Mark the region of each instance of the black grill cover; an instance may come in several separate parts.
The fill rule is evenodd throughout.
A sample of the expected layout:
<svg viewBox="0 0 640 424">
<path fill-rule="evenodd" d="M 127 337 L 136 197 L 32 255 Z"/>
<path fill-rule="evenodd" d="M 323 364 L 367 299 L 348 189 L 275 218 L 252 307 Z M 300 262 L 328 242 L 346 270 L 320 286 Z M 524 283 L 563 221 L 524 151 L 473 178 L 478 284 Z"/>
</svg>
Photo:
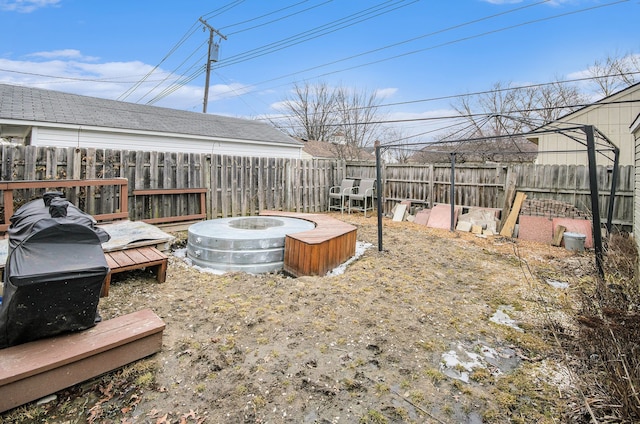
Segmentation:
<svg viewBox="0 0 640 424">
<path fill-rule="evenodd" d="M 94 326 L 102 284 L 109 270 L 101 245 L 102 241 L 108 241 L 108 234 L 94 225 L 94 219 L 63 199 L 57 198 L 51 201 L 51 205 L 45 206 L 42 198 L 26 204 L 17 211 L 11 219 L 9 231 L 9 253 L 5 267 L 3 303 L 0 307 L 0 348 L 6 347 L 70 331 L 82 330 Z"/>
</svg>

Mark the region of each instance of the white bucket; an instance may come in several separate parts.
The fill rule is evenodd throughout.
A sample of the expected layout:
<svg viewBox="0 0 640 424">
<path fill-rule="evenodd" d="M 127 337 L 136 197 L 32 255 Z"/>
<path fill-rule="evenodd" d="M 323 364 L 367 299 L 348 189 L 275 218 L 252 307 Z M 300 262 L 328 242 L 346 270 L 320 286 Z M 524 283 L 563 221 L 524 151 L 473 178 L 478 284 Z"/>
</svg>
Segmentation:
<svg viewBox="0 0 640 424">
<path fill-rule="evenodd" d="M 564 232 L 564 238 L 565 248 L 568 250 L 581 252 L 584 251 L 585 242 L 586 238 L 586 235 L 578 233 L 568 232 Z"/>
</svg>

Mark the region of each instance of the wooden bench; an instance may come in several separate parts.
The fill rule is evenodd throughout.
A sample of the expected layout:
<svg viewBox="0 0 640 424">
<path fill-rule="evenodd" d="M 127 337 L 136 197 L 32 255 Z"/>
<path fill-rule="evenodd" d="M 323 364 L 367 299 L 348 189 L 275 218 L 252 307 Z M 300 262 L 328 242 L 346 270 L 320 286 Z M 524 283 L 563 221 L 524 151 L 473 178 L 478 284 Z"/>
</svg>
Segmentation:
<svg viewBox="0 0 640 424">
<path fill-rule="evenodd" d="M 147 246 L 130 249 L 106 252 L 105 257 L 110 270 L 105 279 L 102 290 L 101 297 L 107 297 L 110 288 L 111 278 L 113 274 L 137 269 L 150 268 L 154 272 L 159 283 L 164 283 L 166 279 L 166 274 L 168 261 L 168 257 L 163 253 L 154 247 Z"/>
<path fill-rule="evenodd" d="M 165 326 L 164 322 L 149 309 L 140 311 L 98 323 L 95 327 L 82 331 L 34 341 L 0 350 L 0 412 L 6 411 L 125 365 L 160 351 L 162 346 L 162 336 Z"/>
<path fill-rule="evenodd" d="M 357 228 L 351 224 L 345 223 L 327 215 L 272 211 L 261 211 L 260 216 L 279 216 L 303 219 L 315 223 L 316 227 L 311 230 L 288 235 L 285 238 L 284 263 L 283 267 L 284 271 L 296 277 L 308 275 L 324 275 L 350 258 L 355 255 L 356 239 Z"/>
</svg>

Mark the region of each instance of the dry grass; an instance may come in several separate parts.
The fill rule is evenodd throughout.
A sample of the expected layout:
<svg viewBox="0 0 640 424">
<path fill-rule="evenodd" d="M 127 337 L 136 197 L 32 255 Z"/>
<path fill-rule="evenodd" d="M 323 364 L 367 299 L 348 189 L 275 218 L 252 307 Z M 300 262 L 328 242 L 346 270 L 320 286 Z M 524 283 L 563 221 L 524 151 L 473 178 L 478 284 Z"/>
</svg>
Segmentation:
<svg viewBox="0 0 640 424">
<path fill-rule="evenodd" d="M 499 238 L 485 238 L 384 220 L 384 252 L 371 247 L 340 276 L 290 278 L 281 274 L 250 275 L 239 273 L 216 275 L 198 272 L 180 259 L 171 257 L 166 284 L 157 284 L 149 274 L 134 271 L 113 282 L 109 297 L 101 301 L 100 310 L 105 319 L 150 306 L 166 323 L 162 351 L 153 357 L 58 393 L 57 400 L 42 406 L 27 405 L 0 416 L 5 422 L 76 422 L 137 423 L 158 422 L 395 423 L 535 423 L 588 422 L 584 402 L 595 397 L 604 406 L 606 379 L 600 368 L 586 370 L 598 375 L 598 390 L 580 392 L 574 387 L 586 369 L 575 353 L 584 332 L 574 319 L 578 311 L 587 316 L 579 301 L 588 288 L 596 289 L 592 254 L 575 254 L 560 248 Z M 454 377 L 467 371 L 463 363 L 449 370 L 443 367 L 443 354 L 454 351 L 481 356 L 492 349 L 497 360 L 470 371 L 468 383 Z M 334 215 L 358 226 L 358 240 L 376 244 L 376 218 Z M 505 307 L 519 330 L 489 320 L 500 307 Z M 569 289 L 558 289 L 546 283 L 549 279 L 568 283 Z M 592 409 L 612 414 L 612 409 L 599 408 L 592 402 Z"/>
<path fill-rule="evenodd" d="M 638 257 L 635 242 L 626 235 L 614 234 L 608 243 L 604 262 L 605 280 L 598 279 L 596 285 L 583 288 L 581 299 L 581 310 L 577 320 L 580 324 L 575 347 L 582 367 L 583 387 L 586 401 L 581 414 L 591 416 L 602 422 L 640 422 L 640 295 L 638 275 Z"/>
</svg>

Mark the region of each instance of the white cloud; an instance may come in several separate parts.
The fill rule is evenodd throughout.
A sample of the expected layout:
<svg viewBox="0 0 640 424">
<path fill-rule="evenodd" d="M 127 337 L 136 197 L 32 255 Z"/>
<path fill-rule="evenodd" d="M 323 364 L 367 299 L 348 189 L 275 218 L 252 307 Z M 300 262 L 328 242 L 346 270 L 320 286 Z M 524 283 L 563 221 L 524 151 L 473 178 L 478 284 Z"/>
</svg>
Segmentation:
<svg viewBox="0 0 640 424">
<path fill-rule="evenodd" d="M 288 111 L 288 106 L 287 108 L 288 101 L 279 101 L 277 102 L 271 103 L 269 106 L 270 109 L 282 112 Z"/>
<path fill-rule="evenodd" d="M 71 49 L 62 49 L 64 50 L 45 51 L 32 53 L 27 55 L 29 57 L 37 57 L 47 59 L 52 59 L 56 58 L 65 59 L 74 59 L 93 60 L 97 60 L 97 58 L 83 56 L 79 50 Z"/>
<path fill-rule="evenodd" d="M 66 49 L 49 52 L 39 52 L 27 55 L 28 60 L 13 60 L 0 58 L 0 83 L 20 85 L 109 99 L 117 99 L 152 70 L 153 66 L 139 61 L 121 62 L 98 62 L 96 58 L 83 55 L 79 50 Z M 152 75 L 123 100 L 129 102 L 144 104 L 153 100 L 153 105 L 184 110 L 201 110 L 203 95 L 203 87 L 197 82 L 192 85 L 185 85 L 174 91 L 172 87 L 169 95 L 157 100 L 153 99 L 160 93 L 178 80 L 180 76 L 171 74 L 161 69 L 155 69 Z M 219 100 L 235 97 L 250 91 L 252 87 L 238 83 L 216 84 L 210 87 L 209 96 L 210 103 Z"/>
<path fill-rule="evenodd" d="M 61 0 L 0 0 L 0 10 L 5 11 L 23 13 L 30 13 L 36 10 L 50 6 L 58 6 Z"/>
<path fill-rule="evenodd" d="M 227 84 L 217 84 L 210 86 L 209 93 L 209 100 L 218 100 L 222 99 L 235 97 L 240 96 L 249 92 L 252 90 L 252 87 L 250 86 L 238 83 L 231 83 Z"/>
<path fill-rule="evenodd" d="M 79 50 L 71 49 L 63 49 L 65 50 L 44 51 L 28 54 L 28 56 L 36 57 L 49 58 L 82 58 L 82 54 Z"/>
<path fill-rule="evenodd" d="M 375 91 L 376 97 L 380 99 L 383 99 L 392 97 L 398 90 L 397 88 L 382 88 L 384 89 L 379 89 Z"/>
</svg>

